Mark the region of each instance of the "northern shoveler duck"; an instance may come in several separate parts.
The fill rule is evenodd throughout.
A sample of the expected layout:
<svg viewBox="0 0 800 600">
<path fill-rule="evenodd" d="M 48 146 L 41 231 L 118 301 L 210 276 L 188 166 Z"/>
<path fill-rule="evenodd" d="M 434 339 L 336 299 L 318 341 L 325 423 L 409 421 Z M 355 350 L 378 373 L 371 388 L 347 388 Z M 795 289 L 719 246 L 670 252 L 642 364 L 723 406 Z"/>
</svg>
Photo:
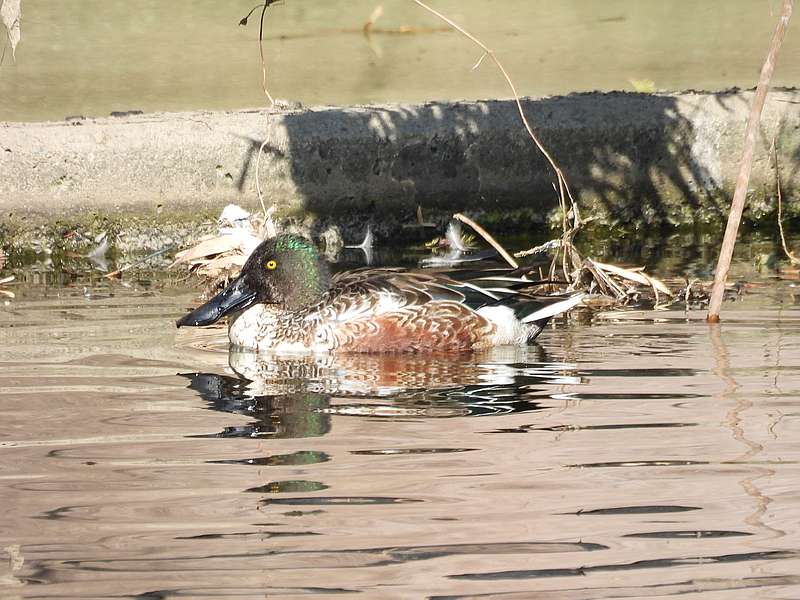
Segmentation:
<svg viewBox="0 0 800 600">
<path fill-rule="evenodd" d="M 552 296 L 531 295 L 518 289 L 532 285 L 530 281 L 514 277 L 481 274 L 466 281 L 460 281 L 452 274 L 389 268 L 368 268 L 340 273 L 332 277 L 312 241 L 293 235 L 279 235 L 260 244 L 246 262 L 239 276 L 213 298 L 177 321 L 177 327 L 209 325 L 229 314 L 229 339 L 233 345 L 258 351 L 301 352 L 347 351 L 352 352 L 442 351 L 446 352 L 476 350 L 504 344 L 523 344 L 535 338 L 548 320 L 580 303 L 584 294 Z"/>
</svg>

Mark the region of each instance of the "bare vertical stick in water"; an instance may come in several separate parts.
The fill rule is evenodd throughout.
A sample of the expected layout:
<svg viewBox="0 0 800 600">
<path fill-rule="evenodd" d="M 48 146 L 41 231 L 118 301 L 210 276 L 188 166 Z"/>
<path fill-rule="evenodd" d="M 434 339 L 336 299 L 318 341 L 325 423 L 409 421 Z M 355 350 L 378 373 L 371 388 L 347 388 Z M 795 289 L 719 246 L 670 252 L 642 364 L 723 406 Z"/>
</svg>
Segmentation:
<svg viewBox="0 0 800 600">
<path fill-rule="evenodd" d="M 750 113 L 745 135 L 743 153 L 723 242 L 717 264 L 707 320 L 713 323 L 718 322 L 727 277 L 745 202 L 753 160 L 756 138 L 759 129 L 760 119 L 779 50 L 783 40 L 793 9 L 793 0 L 783 0 L 781 16 L 775 31 L 766 60 L 763 65 Z"/>
</svg>

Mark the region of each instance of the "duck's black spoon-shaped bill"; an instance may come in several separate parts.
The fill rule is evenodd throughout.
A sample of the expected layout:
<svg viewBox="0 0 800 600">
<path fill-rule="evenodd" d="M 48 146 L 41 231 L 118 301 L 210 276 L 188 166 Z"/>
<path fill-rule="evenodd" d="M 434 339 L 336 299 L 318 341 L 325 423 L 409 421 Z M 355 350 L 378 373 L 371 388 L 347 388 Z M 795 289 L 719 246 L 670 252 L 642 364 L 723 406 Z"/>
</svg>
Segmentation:
<svg viewBox="0 0 800 600">
<path fill-rule="evenodd" d="M 203 326 L 212 324 L 227 314 L 247 308 L 256 302 L 257 294 L 247 284 L 245 279 L 241 277 L 235 280 L 219 293 L 204 304 L 176 321 L 177 327 L 186 326 Z"/>
</svg>

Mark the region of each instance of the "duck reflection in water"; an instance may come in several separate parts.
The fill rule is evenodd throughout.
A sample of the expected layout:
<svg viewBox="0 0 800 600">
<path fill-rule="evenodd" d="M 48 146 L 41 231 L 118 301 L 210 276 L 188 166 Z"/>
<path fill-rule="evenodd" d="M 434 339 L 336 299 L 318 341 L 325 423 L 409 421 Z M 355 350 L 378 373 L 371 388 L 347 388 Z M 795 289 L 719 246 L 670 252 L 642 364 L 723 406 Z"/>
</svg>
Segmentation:
<svg viewBox="0 0 800 600">
<path fill-rule="evenodd" d="M 306 355 L 291 357 L 266 356 L 251 352 L 231 350 L 229 364 L 233 375 L 210 373 L 182 373 L 213 410 L 246 415 L 254 419 L 251 424 L 227 428 L 218 435 L 229 437 L 259 437 L 298 438 L 324 435 L 330 431 L 332 415 L 384 418 L 433 418 L 498 415 L 551 408 L 558 401 L 552 400 L 553 386 L 580 383 L 575 365 L 549 361 L 544 349 L 539 345 L 527 347 L 500 347 L 483 353 L 466 355 L 394 354 Z"/>
</svg>

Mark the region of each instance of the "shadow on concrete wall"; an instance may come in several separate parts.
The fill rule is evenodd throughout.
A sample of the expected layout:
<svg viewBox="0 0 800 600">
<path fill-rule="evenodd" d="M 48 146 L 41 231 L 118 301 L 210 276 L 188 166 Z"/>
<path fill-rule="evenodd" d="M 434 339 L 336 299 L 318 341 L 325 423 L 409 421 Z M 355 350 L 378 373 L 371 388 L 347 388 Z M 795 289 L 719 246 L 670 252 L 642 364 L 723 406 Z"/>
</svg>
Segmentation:
<svg viewBox="0 0 800 600">
<path fill-rule="evenodd" d="M 342 220 L 351 218 L 410 223 L 417 220 L 417 207 L 433 219 L 459 210 L 474 211 L 496 228 L 519 229 L 520 220 L 545 223 L 557 206 L 554 174 L 525 132 L 512 100 L 300 111 L 282 116 L 285 140 L 267 144 L 270 160 L 285 161 L 284 168 L 309 212 L 335 215 Z M 618 93 L 592 93 L 524 102 L 525 111 L 543 143 L 560 164 L 584 213 L 607 224 L 637 227 L 719 222 L 728 204 L 721 191 L 739 159 L 741 137 L 749 104 L 746 94 L 729 92 L 716 94 L 657 95 Z M 797 169 L 800 148 L 793 148 L 794 155 L 785 153 L 786 169 Z M 769 148 L 760 148 L 758 157 L 769 157 Z M 260 141 L 252 140 L 251 148 L 256 149 Z M 253 166 L 251 151 L 246 160 Z M 251 175 L 244 172 L 242 183 Z"/>
<path fill-rule="evenodd" d="M 523 210 L 534 221 L 544 222 L 557 203 L 552 170 L 524 131 L 513 102 L 496 101 L 479 103 L 433 104 L 410 107 L 318 111 L 312 119 L 305 112 L 286 116 L 292 177 L 311 212 L 324 213 L 334 210 L 339 214 L 376 211 L 410 221 L 415 220 L 418 205 L 428 214 L 448 213 L 454 210 L 480 210 L 491 221 L 503 222 L 503 215 Z M 708 190 L 718 186 L 718 177 L 698 155 L 694 122 L 680 111 L 675 97 L 628 94 L 588 94 L 525 102 L 525 110 L 542 141 L 561 166 L 588 215 L 600 211 L 605 221 L 653 225 L 690 216 L 708 202 Z"/>
</svg>

